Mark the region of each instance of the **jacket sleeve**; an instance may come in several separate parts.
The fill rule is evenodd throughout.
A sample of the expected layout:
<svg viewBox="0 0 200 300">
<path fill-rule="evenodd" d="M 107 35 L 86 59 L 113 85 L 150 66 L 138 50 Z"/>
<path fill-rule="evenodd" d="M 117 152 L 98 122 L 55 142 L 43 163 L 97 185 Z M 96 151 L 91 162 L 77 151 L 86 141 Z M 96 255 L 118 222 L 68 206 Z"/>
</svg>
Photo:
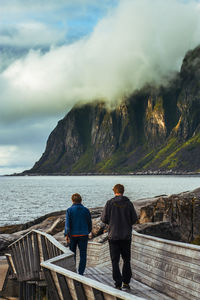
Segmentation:
<svg viewBox="0 0 200 300">
<path fill-rule="evenodd" d="M 70 219 L 70 213 L 68 208 L 66 212 L 65 228 L 64 232 L 64 236 L 70 235 L 70 222 L 71 224 Z"/>
<path fill-rule="evenodd" d="M 136 223 L 138 219 L 136 211 L 132 203 L 133 202 L 130 202 L 131 208 L 131 223 L 132 225 Z"/>
<path fill-rule="evenodd" d="M 91 214 L 89 210 L 88 211 L 88 228 L 89 234 L 92 230 L 92 223 Z"/>
<path fill-rule="evenodd" d="M 106 224 L 109 224 L 110 219 L 109 206 L 108 201 L 105 206 L 101 215 L 101 221 Z"/>
</svg>

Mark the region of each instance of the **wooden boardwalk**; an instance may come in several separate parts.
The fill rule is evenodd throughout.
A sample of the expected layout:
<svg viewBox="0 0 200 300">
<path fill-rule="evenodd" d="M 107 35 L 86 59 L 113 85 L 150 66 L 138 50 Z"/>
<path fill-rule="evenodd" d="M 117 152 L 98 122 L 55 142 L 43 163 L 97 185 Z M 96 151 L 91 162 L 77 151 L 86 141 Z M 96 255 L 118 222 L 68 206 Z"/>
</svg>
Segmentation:
<svg viewBox="0 0 200 300">
<path fill-rule="evenodd" d="M 131 265 L 133 274 L 131 281 L 131 289 L 122 291 L 115 289 L 112 277 L 108 243 L 101 244 L 93 242 L 89 243 L 88 248 L 88 266 L 84 277 L 76 273 L 73 253 L 67 248 L 63 246 L 51 236 L 37 230 L 33 230 L 9 246 L 10 254 L 6 254 L 11 272 L 20 285 L 20 292 L 19 298 L 25 300 L 32 300 L 41 299 L 36 297 L 40 291 L 40 285 L 43 281 L 48 288 L 45 292 L 52 300 L 106 300 L 142 300 L 200 300 L 200 277 L 199 273 L 200 263 L 200 247 L 193 245 L 166 240 L 133 232 Z M 6 271 L 5 267 L 2 263 L 2 268 L 4 276 Z"/>
<path fill-rule="evenodd" d="M 4 283 L 8 270 L 8 264 L 5 258 L 4 260 L 3 257 L 1 257 L 0 262 L 0 292 L 3 288 Z"/>
<path fill-rule="evenodd" d="M 139 297 L 150 300 L 171 300 L 174 298 L 171 298 L 147 286 L 137 281 L 132 278 L 130 284 L 131 289 L 129 290 L 124 290 L 124 291 L 136 296 Z M 89 278 L 94 279 L 109 286 L 114 287 L 114 283 L 112 277 L 112 271 L 110 266 L 106 266 L 108 267 L 91 267 L 86 269 L 84 276 L 85 276 Z"/>
<path fill-rule="evenodd" d="M 20 298 L 9 296 L 5 298 L 6 297 L 1 296 L 1 292 L 3 288 L 4 282 L 6 278 L 9 266 L 8 265 L 7 261 L 5 257 L 0 257 L 0 300 L 17 300 Z M 13 282 L 8 280 L 7 285 L 7 290 L 11 290 L 10 291 L 14 289 L 12 285 Z"/>
</svg>

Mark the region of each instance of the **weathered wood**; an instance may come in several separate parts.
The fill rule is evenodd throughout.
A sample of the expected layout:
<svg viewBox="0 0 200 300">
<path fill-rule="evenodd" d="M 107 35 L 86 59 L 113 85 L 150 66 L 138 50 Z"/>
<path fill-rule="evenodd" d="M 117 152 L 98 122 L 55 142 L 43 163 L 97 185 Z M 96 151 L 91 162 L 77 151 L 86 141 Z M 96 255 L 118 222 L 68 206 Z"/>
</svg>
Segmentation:
<svg viewBox="0 0 200 300">
<path fill-rule="evenodd" d="M 20 260 L 21 258 L 19 250 L 16 248 L 16 244 L 13 244 L 11 250 L 12 248 L 13 257 L 13 261 L 15 266 L 16 272 L 17 277 L 19 281 L 21 281 L 23 272 L 22 269 L 21 261 Z"/>
<path fill-rule="evenodd" d="M 102 292 L 96 289 L 93 289 L 95 300 L 105 300 L 104 295 Z"/>
<path fill-rule="evenodd" d="M 78 299 L 81 300 L 87 300 L 84 289 L 82 283 L 75 280 L 74 279 L 74 284 L 77 296 Z"/>
<path fill-rule="evenodd" d="M 140 261 L 144 263 L 162 271 L 165 272 L 166 279 L 168 276 L 168 274 L 172 274 L 172 276 L 176 276 L 177 278 L 181 277 L 186 279 L 190 281 L 193 281 L 197 283 L 200 283 L 200 276 L 197 275 L 200 273 L 193 269 L 188 268 L 188 267 L 183 268 L 183 265 L 178 265 L 177 262 L 179 262 L 178 257 L 175 264 L 171 263 L 170 259 L 166 257 L 161 260 L 159 257 L 159 259 L 153 256 L 147 256 L 145 252 L 141 255 L 134 255 L 134 257 L 131 262 L 137 264 L 137 261 Z"/>
<path fill-rule="evenodd" d="M 133 245 L 134 243 L 134 242 L 144 244 L 147 246 L 150 246 L 156 249 L 165 249 L 165 251 L 167 251 L 171 253 L 174 253 L 178 255 L 183 255 L 191 257 L 197 259 L 198 261 L 200 260 L 200 256 L 199 247 L 194 245 L 190 245 L 190 247 L 188 247 L 188 244 L 179 242 L 165 240 L 163 239 L 145 235 L 137 234 L 139 233 L 134 232 L 133 239 Z M 144 242 L 145 240 L 145 244 Z"/>
<path fill-rule="evenodd" d="M 40 266 L 40 262 L 42 261 L 42 257 L 40 256 L 39 245 L 38 238 L 36 232 L 33 232 L 31 237 L 33 248 L 34 255 L 33 257 L 34 271 L 36 272 L 40 272 L 41 267 Z"/>
<path fill-rule="evenodd" d="M 62 292 L 58 279 L 56 272 L 51 271 L 52 278 L 55 284 L 59 297 L 60 300 L 64 300 L 64 294 L 63 296 Z"/>
<path fill-rule="evenodd" d="M 19 247 L 18 247 L 20 250 L 21 256 L 21 260 L 23 271 L 23 280 L 31 279 L 30 276 L 29 268 L 28 253 L 25 252 L 24 241 L 26 239 L 23 239 L 19 241 Z"/>
<path fill-rule="evenodd" d="M 84 284 L 83 288 L 84 286 L 84 289 L 86 297 L 87 300 L 95 300 L 95 299 L 92 287 L 91 287 L 88 285 Z"/>
<path fill-rule="evenodd" d="M 8 276 L 10 268 L 11 268 L 10 265 L 6 259 L 2 260 L 0 260 L 0 292 L 4 290 L 8 279 Z"/>
<path fill-rule="evenodd" d="M 52 296 L 52 299 L 55 300 L 60 300 L 57 289 L 56 288 L 54 281 L 52 277 L 51 272 L 50 270 L 44 269 L 44 273 L 46 281 L 48 285 L 49 292 Z"/>
<path fill-rule="evenodd" d="M 61 275 L 62 274 L 57 273 L 58 279 L 62 293 L 65 298 L 65 299 L 72 300 L 73 300 L 73 299 L 71 295 L 70 290 L 68 286 L 67 281 L 66 282 L 65 276 Z"/>
<path fill-rule="evenodd" d="M 200 298 L 197 298 L 198 293 L 195 294 L 197 295 L 193 295 L 186 289 L 179 289 L 176 284 L 171 283 L 166 281 L 158 280 L 152 273 L 146 272 L 142 269 L 138 267 L 135 267 L 133 277 L 137 280 L 141 281 L 151 287 L 157 290 L 161 291 L 174 298 L 175 299 L 179 299 L 179 296 L 183 297 L 182 298 L 182 300 L 185 299 L 191 300 L 192 299 L 196 300 Z"/>
<path fill-rule="evenodd" d="M 141 247 L 135 246 L 134 247 L 132 251 L 132 255 L 131 255 L 133 258 L 141 255 L 145 255 L 151 257 L 152 257 L 152 251 L 154 257 L 159 259 L 162 260 L 170 260 L 171 265 L 173 265 L 179 267 L 183 269 L 189 270 L 190 269 L 191 271 L 198 272 L 199 268 L 199 265 L 195 264 L 191 258 L 190 257 L 182 256 L 178 256 L 174 254 L 171 254 L 167 252 L 161 250 L 159 251 L 152 248 L 149 249 L 149 248 L 144 245 L 139 246 Z"/>
<path fill-rule="evenodd" d="M 32 243 L 31 235 L 27 235 L 26 240 L 27 238 L 27 248 L 29 264 L 30 267 L 31 279 L 39 279 L 39 270 L 36 270 L 35 267 L 34 260 L 34 256 L 37 254 L 33 252 L 33 248 Z"/>
<path fill-rule="evenodd" d="M 167 257 L 171 259 L 175 259 L 179 258 L 183 263 L 184 265 L 185 261 L 188 265 L 191 264 L 191 267 L 195 268 L 199 268 L 200 264 L 200 262 L 198 259 L 194 259 L 191 255 L 189 256 L 181 254 L 176 255 L 178 254 L 172 252 L 166 251 L 165 248 L 161 249 L 157 249 L 156 247 L 152 247 L 145 244 L 145 242 L 144 240 L 144 244 L 138 243 L 134 243 L 132 247 L 132 254 L 133 256 L 135 251 L 140 253 L 145 252 L 149 253 L 151 256 L 153 251 L 155 256 Z M 164 248 L 164 245 L 163 246 Z"/>
<path fill-rule="evenodd" d="M 141 299 L 136 296 L 130 295 L 122 291 L 119 291 L 116 289 L 106 285 L 80 275 L 60 267 L 53 264 L 54 259 L 52 259 L 46 262 L 42 262 L 42 267 L 50 270 L 65 276 L 67 280 L 68 286 L 70 290 L 71 294 L 73 298 L 78 300 L 76 294 L 74 284 L 74 280 L 79 282 L 83 284 L 84 287 L 84 285 L 88 286 L 88 285 L 94 288 L 103 292 L 105 298 L 115 299 L 117 298 L 127 300 L 132 300 Z"/>
<path fill-rule="evenodd" d="M 44 236 L 42 234 L 40 238 L 41 238 L 42 249 L 43 255 L 44 260 L 48 260 L 49 258 L 49 254 L 47 249 L 46 240 Z"/>
<path fill-rule="evenodd" d="M 13 259 L 11 255 L 11 254 L 6 253 L 5 255 L 7 260 L 8 266 L 9 264 L 10 271 L 10 275 L 12 278 L 12 279 L 16 278 L 16 270 L 14 264 Z"/>
</svg>

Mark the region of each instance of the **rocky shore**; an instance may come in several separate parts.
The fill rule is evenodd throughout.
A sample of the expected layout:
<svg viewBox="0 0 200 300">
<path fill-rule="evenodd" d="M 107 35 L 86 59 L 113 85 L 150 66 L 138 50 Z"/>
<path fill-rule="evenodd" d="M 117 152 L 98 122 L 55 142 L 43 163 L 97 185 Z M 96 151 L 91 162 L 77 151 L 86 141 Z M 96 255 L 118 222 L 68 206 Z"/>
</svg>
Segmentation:
<svg viewBox="0 0 200 300">
<path fill-rule="evenodd" d="M 8 177 L 13 176 L 121 176 L 126 175 L 124 176 L 131 175 L 138 175 L 136 176 L 145 175 L 172 175 L 172 176 L 176 175 L 183 176 L 187 175 L 192 176 L 200 176 L 200 172 L 183 171 L 179 171 L 168 169 L 170 170 L 150 170 L 134 172 L 125 172 L 121 173 L 119 172 L 108 172 L 110 173 L 103 172 L 105 173 L 99 172 L 94 173 L 89 172 L 73 173 L 60 172 L 52 173 L 33 173 L 29 172 L 28 174 L 24 172 L 20 173 L 16 173 L 8 175 L 3 175 Z"/>
<path fill-rule="evenodd" d="M 139 218 L 138 224 L 134 225 L 134 229 L 138 232 L 167 239 L 185 242 L 188 243 L 192 242 L 198 244 L 200 239 L 200 188 L 193 190 L 193 191 L 170 195 L 160 195 L 153 198 L 141 199 L 133 202 Z M 8 245 L 18 239 L 31 230 L 34 229 L 40 230 L 52 235 L 61 243 L 66 246 L 64 237 L 65 211 L 58 211 L 43 216 L 27 223 L 18 225 L 12 225 L 0 227 L 0 254 L 4 254 L 7 250 Z M 107 226 L 101 222 L 100 217 L 103 207 L 91 208 L 91 212 L 93 225 L 92 234 L 92 241 L 103 243 L 107 240 Z"/>
</svg>

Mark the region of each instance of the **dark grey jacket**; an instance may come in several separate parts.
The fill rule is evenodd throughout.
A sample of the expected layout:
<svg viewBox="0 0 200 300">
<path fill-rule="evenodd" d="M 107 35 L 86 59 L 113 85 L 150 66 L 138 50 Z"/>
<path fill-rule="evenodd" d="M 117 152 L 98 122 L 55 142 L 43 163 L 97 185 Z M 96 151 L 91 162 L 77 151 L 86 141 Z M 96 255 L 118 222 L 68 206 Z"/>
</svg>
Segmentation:
<svg viewBox="0 0 200 300">
<path fill-rule="evenodd" d="M 108 238 L 112 240 L 127 240 L 131 239 L 132 231 L 132 226 L 137 220 L 137 216 L 136 212 L 132 203 L 127 197 L 123 196 L 115 196 L 115 197 L 108 201 L 107 202 L 103 210 L 101 217 L 102 222 L 109 225 L 108 234 Z"/>
</svg>

